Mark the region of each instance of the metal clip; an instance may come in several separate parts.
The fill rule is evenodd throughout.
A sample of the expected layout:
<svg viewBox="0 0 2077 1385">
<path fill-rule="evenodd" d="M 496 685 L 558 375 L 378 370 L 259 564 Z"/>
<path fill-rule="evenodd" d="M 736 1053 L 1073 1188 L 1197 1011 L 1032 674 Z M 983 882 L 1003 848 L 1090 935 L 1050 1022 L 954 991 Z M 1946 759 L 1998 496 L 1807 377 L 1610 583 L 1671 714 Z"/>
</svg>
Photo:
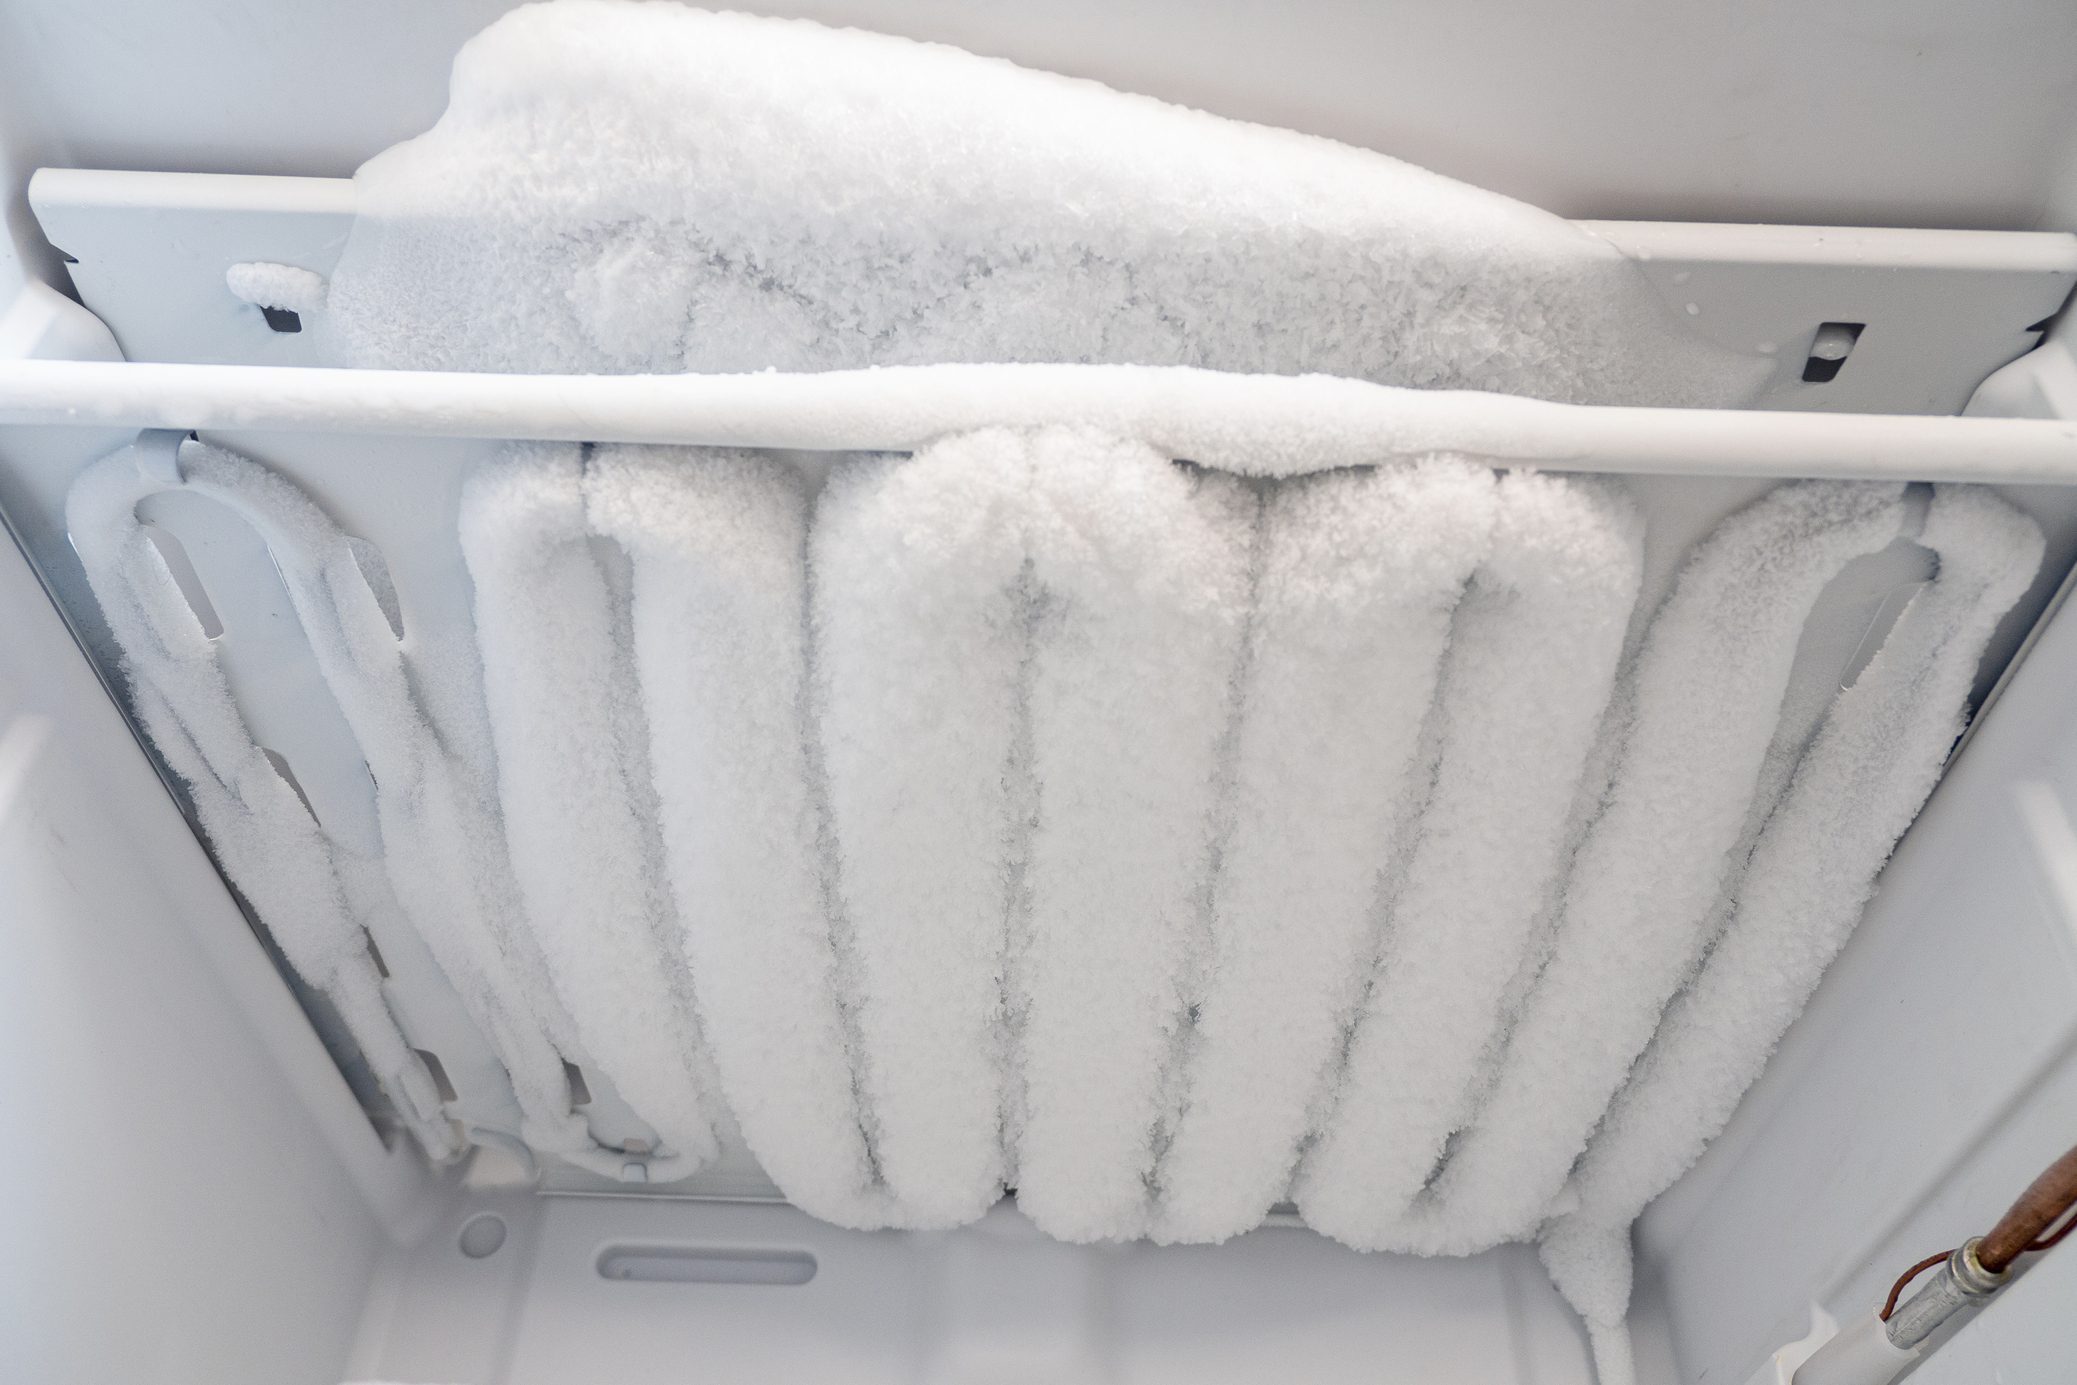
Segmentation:
<svg viewBox="0 0 2077 1385">
<path fill-rule="evenodd" d="M 178 487 L 185 484 L 179 458 L 180 448 L 191 436 L 184 431 L 165 429 L 147 429 L 139 432 L 132 445 L 132 454 L 140 474 L 169 488 Z"/>
</svg>

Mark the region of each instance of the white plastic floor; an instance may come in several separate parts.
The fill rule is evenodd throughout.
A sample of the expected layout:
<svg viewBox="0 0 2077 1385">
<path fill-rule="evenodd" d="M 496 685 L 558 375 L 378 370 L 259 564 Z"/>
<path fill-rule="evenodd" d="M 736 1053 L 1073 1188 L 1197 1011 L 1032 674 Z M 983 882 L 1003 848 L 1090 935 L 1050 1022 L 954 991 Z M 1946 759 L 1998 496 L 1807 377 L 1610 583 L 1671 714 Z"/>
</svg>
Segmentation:
<svg viewBox="0 0 2077 1385">
<path fill-rule="evenodd" d="M 1338 1381 L 1391 1385 L 1439 1382 L 1591 1385 L 1584 1338 L 1529 1248 L 1518 1245 L 1470 1259 L 1429 1260 L 1358 1254 L 1297 1226 L 1269 1226 L 1220 1247 L 1074 1247 L 1046 1239 L 1007 1203 L 976 1226 L 949 1233 L 843 1233 L 782 1205 L 514 1193 L 473 1195 L 458 1202 L 426 1242 L 380 1267 L 349 1378 L 557 1385 L 633 1380 L 925 1382 L 929 1385 L 1100 1382 L 1122 1385 Z M 797 1278 L 813 1265 L 808 1282 L 697 1282 L 703 1277 Z M 467 1254 L 495 1240 L 491 1217 L 505 1228 L 503 1244 L 477 1259 Z"/>
</svg>

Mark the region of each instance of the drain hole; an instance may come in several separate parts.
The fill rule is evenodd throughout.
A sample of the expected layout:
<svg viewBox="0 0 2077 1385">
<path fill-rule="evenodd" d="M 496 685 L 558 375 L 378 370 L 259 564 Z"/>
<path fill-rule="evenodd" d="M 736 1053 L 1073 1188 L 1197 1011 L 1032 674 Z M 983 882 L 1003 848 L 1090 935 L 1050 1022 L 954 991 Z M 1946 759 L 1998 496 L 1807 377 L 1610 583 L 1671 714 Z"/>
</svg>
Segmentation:
<svg viewBox="0 0 2077 1385">
<path fill-rule="evenodd" d="M 817 1273 L 817 1260 L 805 1251 L 713 1247 L 620 1245 L 607 1247 L 598 1257 L 597 1270 L 602 1278 L 619 1281 L 794 1286 L 808 1283 Z"/>
<path fill-rule="evenodd" d="M 404 628 L 399 599 L 381 550 L 370 541 L 350 536 L 345 540 L 348 549 L 397 640 L 403 641 Z"/>
<path fill-rule="evenodd" d="M 299 313 L 293 310 L 261 305 L 261 310 L 267 326 L 276 333 L 298 333 L 303 329 Z"/>
<path fill-rule="evenodd" d="M 317 817 L 308 797 L 285 757 L 271 748 L 261 747 L 261 751 L 278 774 L 295 793 L 307 813 L 316 821 Z"/>
<path fill-rule="evenodd" d="M 413 1050 L 425 1065 L 433 1081 L 440 1099 L 443 1103 L 458 1100 L 457 1093 L 438 1056 L 429 1050 L 417 1049 Z"/>
<path fill-rule="evenodd" d="M 198 621 L 205 638 L 214 641 L 224 634 L 224 627 L 184 546 L 176 535 L 156 524 L 147 522 L 142 525 L 146 536 L 157 551 L 168 573 Z"/>
<path fill-rule="evenodd" d="M 1801 377 L 1804 382 L 1825 383 L 1835 380 L 1866 325 L 1859 323 L 1825 322 L 1817 330 Z"/>
<path fill-rule="evenodd" d="M 563 1067 L 573 1109 L 588 1106 L 593 1099 L 583 1072 L 578 1066 L 565 1061 Z"/>
</svg>

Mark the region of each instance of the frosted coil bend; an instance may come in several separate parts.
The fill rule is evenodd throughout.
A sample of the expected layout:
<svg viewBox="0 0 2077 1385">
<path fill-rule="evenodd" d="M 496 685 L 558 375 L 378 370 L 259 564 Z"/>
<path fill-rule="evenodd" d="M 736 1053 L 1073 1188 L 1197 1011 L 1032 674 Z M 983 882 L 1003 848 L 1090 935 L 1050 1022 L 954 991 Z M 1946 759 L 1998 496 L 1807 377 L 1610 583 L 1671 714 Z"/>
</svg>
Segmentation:
<svg viewBox="0 0 2077 1385">
<path fill-rule="evenodd" d="M 364 924 L 350 923 L 343 848 L 310 815 L 255 742 L 230 693 L 216 653 L 135 516 L 142 499 L 175 486 L 229 505 L 266 541 L 316 660 L 370 767 L 388 887 L 509 1075 L 527 1145 L 615 1174 L 623 1157 L 599 1148 L 572 1106 L 563 1064 L 569 1029 L 513 890 L 492 791 L 443 748 L 414 701 L 404 652 L 344 535 L 303 492 L 248 459 L 191 442 L 178 449 L 179 480 L 143 468 L 133 452 L 119 452 L 85 472 L 68 499 L 67 517 L 77 550 L 124 657 L 147 729 L 189 789 L 234 881 L 261 910 L 263 920 L 313 961 L 312 981 L 326 980 L 343 998 L 342 1011 L 385 1080 L 395 1083 L 431 1151 L 452 1153 L 452 1136 L 429 1130 L 424 1064 L 397 1058 L 393 1024 L 368 993 L 373 961 L 366 954 Z"/>
<path fill-rule="evenodd" d="M 713 1157 L 718 1106 L 690 998 L 688 969 L 673 944 L 678 924 L 657 848 L 644 722 L 624 618 L 592 549 L 578 447 L 545 445 L 516 449 L 507 464 L 478 470 L 461 502 L 460 542 L 474 583 L 476 629 L 486 671 L 484 688 L 497 757 L 499 804 L 514 877 L 558 996 L 592 1059 L 612 1076 L 619 1093 L 674 1151 L 696 1165 Z"/>
<path fill-rule="evenodd" d="M 1543 1229 L 1543 1256 L 1559 1286 L 1590 1325 L 1603 1385 L 1626 1385 L 1629 1355 L 1624 1324 L 1630 1287 L 1629 1224 L 1686 1170 L 1720 1130 L 1850 935 L 1892 848 L 1930 793 L 1965 722 L 1969 691 L 1985 643 L 2000 619 L 2025 590 L 2042 558 L 2043 539 L 2035 524 L 1983 490 L 1944 486 L 1936 489 L 1918 540 L 1937 556 L 1938 575 L 1912 598 L 1873 660 L 1839 697 L 1769 806 L 1764 825 L 1732 863 L 1741 880 L 1722 906 L 1722 925 L 1607 1111 L 1569 1182 L 1572 1210 Z"/>
</svg>

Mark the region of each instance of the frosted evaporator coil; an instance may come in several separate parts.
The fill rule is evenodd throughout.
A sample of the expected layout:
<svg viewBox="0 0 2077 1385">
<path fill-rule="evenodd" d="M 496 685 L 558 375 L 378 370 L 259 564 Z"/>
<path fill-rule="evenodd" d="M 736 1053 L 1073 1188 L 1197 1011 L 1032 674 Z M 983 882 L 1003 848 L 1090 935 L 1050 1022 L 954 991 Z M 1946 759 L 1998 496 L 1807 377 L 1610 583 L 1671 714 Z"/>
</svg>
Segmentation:
<svg viewBox="0 0 2077 1385">
<path fill-rule="evenodd" d="M 435 1155 L 452 1147 L 392 1017 L 373 999 L 364 930 L 389 911 L 413 925 L 500 1057 L 526 1144 L 612 1175 L 672 1179 L 711 1157 L 722 1110 L 786 1197 L 844 1225 L 950 1226 L 977 1217 L 1010 1185 L 1039 1226 L 1069 1238 L 1225 1239 L 1291 1195 L 1313 1225 L 1362 1246 L 1461 1254 L 1556 1223 L 1560 1275 L 1586 1274 L 1571 1247 L 1619 1232 L 1718 1126 L 1844 932 L 1951 745 L 1983 641 L 2039 561 L 2031 523 L 1977 490 L 1939 487 L 1917 508 L 1895 484 L 1812 481 L 1780 488 L 1724 523 L 1689 559 L 1625 656 L 1643 549 L 1634 507 L 1607 483 L 1492 471 L 1454 459 L 1246 483 L 1104 435 L 1054 430 L 960 436 L 906 458 L 838 460 L 812 512 L 797 471 L 773 457 L 695 450 L 524 445 L 480 468 L 461 499 L 461 540 L 475 594 L 499 801 L 465 777 L 413 693 L 408 658 L 347 541 L 302 495 L 254 462 L 190 442 L 174 484 L 226 501 L 262 530 L 378 787 L 379 876 L 311 819 L 241 724 L 200 628 L 133 513 L 164 481 L 119 452 L 81 479 L 67 513 L 154 737 L 186 782 L 229 870 L 341 1012 Z M 1824 706 L 1784 701 L 1806 614 L 1829 580 L 1911 528 L 1938 566 L 1853 686 Z M 656 1142 L 609 1149 L 569 1109 L 563 1062 L 606 1075 Z"/>
</svg>

